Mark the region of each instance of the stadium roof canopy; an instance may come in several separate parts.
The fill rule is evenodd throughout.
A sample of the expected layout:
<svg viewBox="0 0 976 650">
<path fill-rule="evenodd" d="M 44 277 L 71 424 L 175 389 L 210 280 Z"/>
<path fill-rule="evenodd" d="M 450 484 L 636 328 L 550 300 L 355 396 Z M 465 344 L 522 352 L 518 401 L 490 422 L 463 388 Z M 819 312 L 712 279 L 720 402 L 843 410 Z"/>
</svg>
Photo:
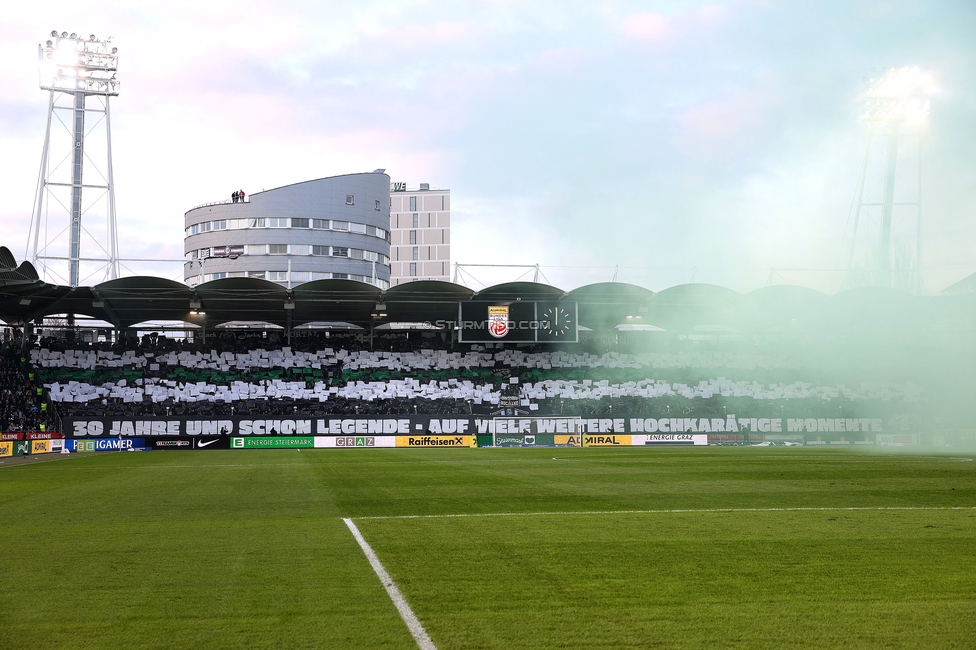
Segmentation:
<svg viewBox="0 0 976 650">
<path fill-rule="evenodd" d="M 578 304 L 579 325 L 584 331 L 755 332 L 789 332 L 814 326 L 827 331 L 905 331 L 915 328 L 967 331 L 976 329 L 976 292 L 934 297 L 915 296 L 892 289 L 868 287 L 847 290 L 829 297 L 815 290 L 793 286 L 768 286 L 743 295 L 723 287 L 706 284 L 683 284 L 655 293 L 635 285 L 611 282 L 591 284 L 567 292 L 545 284 L 526 282 L 503 283 L 477 291 L 450 282 L 420 281 L 402 284 L 383 291 L 373 285 L 351 280 L 330 279 L 303 283 L 291 289 L 257 278 L 224 278 L 192 287 L 164 278 L 140 276 L 122 278 L 87 287 L 64 287 L 43 282 L 29 262 L 18 264 L 8 249 L 0 246 L 0 320 L 19 326 L 52 315 L 81 314 L 123 329 L 151 321 L 179 321 L 208 328 L 259 322 L 285 328 L 304 326 L 355 327 L 369 328 L 388 323 L 409 323 L 442 328 L 458 318 L 458 302 L 470 299 L 503 302 L 569 300 Z"/>
</svg>

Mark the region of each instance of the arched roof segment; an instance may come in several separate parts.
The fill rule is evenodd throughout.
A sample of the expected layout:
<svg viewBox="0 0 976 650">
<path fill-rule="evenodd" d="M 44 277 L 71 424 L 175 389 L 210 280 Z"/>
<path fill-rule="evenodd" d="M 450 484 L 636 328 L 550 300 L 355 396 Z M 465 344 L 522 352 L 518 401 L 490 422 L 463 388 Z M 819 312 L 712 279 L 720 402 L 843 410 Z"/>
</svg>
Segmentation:
<svg viewBox="0 0 976 650">
<path fill-rule="evenodd" d="M 490 286 L 476 293 L 475 300 L 561 300 L 565 295 L 564 291 L 550 285 L 532 282 L 512 282 Z"/>
<path fill-rule="evenodd" d="M 212 326 L 229 321 L 265 321 L 284 326 L 286 325 L 286 311 L 284 307 L 288 294 L 285 288 L 272 282 L 255 278 L 224 278 L 198 285 L 192 292 L 199 297 L 202 303 L 201 309 L 205 311 L 207 325 Z"/>
<path fill-rule="evenodd" d="M 368 324 L 382 295 L 381 289 L 366 283 L 352 280 L 326 279 L 300 284 L 293 291 L 295 306 L 293 324 L 312 322 L 344 322 L 359 325 Z"/>
<path fill-rule="evenodd" d="M 735 309 L 741 297 L 739 293 L 724 287 L 702 283 L 691 283 L 668 288 L 654 295 L 649 302 L 649 314 L 645 322 L 662 327 L 670 331 L 692 331 L 694 327 L 704 325 L 735 325 Z"/>
<path fill-rule="evenodd" d="M 16 260 L 10 250 L 4 246 L 0 246 L 0 271 L 7 271 L 14 270 L 17 266 Z"/>
<path fill-rule="evenodd" d="M 755 331 L 789 331 L 807 328 L 821 317 L 828 296 L 813 289 L 792 285 L 772 285 L 757 289 L 743 295 L 739 302 L 737 319 L 744 329 Z"/>
<path fill-rule="evenodd" d="M 418 281 L 406 283 L 392 287 L 385 292 L 383 299 L 387 316 L 384 320 L 391 322 L 420 322 L 453 321 L 457 319 L 459 302 L 472 299 L 474 291 L 467 287 L 449 282 L 435 281 Z"/>
<path fill-rule="evenodd" d="M 644 319 L 649 312 L 649 305 L 654 293 L 648 289 L 627 283 L 613 282 L 604 282 L 582 286 L 567 293 L 564 299 L 577 302 L 580 325 L 596 331 L 608 331 L 621 324 L 635 325 L 644 323 Z"/>
<path fill-rule="evenodd" d="M 191 289 L 184 284 L 168 279 L 150 276 L 133 276 L 108 281 L 92 287 L 93 298 L 104 305 L 108 321 L 124 327 L 151 320 L 170 320 L 196 323 L 199 319 L 190 318 L 190 307 Z"/>
</svg>

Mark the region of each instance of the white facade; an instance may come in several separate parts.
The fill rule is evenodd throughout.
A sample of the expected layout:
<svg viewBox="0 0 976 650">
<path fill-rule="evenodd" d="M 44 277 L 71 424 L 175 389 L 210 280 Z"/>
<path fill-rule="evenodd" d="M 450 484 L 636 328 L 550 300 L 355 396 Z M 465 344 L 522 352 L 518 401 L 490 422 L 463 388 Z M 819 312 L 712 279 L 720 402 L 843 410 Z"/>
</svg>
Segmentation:
<svg viewBox="0 0 976 650">
<path fill-rule="evenodd" d="M 391 286 L 418 280 L 450 281 L 450 189 L 430 189 L 429 184 L 423 183 L 416 189 L 407 189 L 406 184 L 397 182 L 390 185 L 390 242 Z"/>
<path fill-rule="evenodd" d="M 269 280 L 290 288 L 301 283 L 323 279 L 346 279 L 365 282 L 386 290 L 390 285 L 390 243 L 388 202 L 389 176 L 379 170 L 372 173 L 351 174 L 313 180 L 255 193 L 245 202 L 224 201 L 195 208 L 185 214 L 186 233 L 184 281 L 190 286 L 222 278 L 247 277 Z"/>
</svg>

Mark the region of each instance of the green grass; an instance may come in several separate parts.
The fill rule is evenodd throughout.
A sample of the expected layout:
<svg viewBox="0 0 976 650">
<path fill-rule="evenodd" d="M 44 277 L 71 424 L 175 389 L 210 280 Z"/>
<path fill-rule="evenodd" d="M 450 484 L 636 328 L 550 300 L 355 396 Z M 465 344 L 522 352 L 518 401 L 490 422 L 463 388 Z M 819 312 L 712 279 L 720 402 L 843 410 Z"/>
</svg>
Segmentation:
<svg viewBox="0 0 976 650">
<path fill-rule="evenodd" d="M 949 456 L 876 455 L 804 448 L 666 448 L 662 449 L 291 450 L 125 453 L 94 455 L 0 469 L 0 617 L 0 648 L 160 647 L 411 648 L 415 643 L 341 518 L 353 517 L 439 648 L 974 647 L 976 623 L 976 463 Z M 404 515 L 493 514 L 504 516 L 398 518 Z M 769 508 L 867 508 L 858 510 L 773 510 Z M 611 512 L 637 510 L 694 510 L 690 512 Z"/>
</svg>

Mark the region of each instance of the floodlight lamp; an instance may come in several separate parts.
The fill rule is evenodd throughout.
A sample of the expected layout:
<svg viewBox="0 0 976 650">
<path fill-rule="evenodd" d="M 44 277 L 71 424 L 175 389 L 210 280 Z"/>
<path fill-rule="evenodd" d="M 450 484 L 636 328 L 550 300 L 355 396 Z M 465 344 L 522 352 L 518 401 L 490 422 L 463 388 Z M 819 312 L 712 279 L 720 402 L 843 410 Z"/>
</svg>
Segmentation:
<svg viewBox="0 0 976 650">
<path fill-rule="evenodd" d="M 90 41 L 94 42 L 96 39 L 96 35 L 92 34 L 90 36 Z"/>
<path fill-rule="evenodd" d="M 52 30 L 51 35 L 51 36 L 56 38 L 58 36 L 58 32 L 56 30 Z"/>
<path fill-rule="evenodd" d="M 66 31 L 61 33 L 61 38 L 66 38 L 68 37 L 68 33 Z"/>
<path fill-rule="evenodd" d="M 71 39 L 76 39 L 77 37 L 77 33 L 71 33 L 70 36 Z"/>
</svg>

